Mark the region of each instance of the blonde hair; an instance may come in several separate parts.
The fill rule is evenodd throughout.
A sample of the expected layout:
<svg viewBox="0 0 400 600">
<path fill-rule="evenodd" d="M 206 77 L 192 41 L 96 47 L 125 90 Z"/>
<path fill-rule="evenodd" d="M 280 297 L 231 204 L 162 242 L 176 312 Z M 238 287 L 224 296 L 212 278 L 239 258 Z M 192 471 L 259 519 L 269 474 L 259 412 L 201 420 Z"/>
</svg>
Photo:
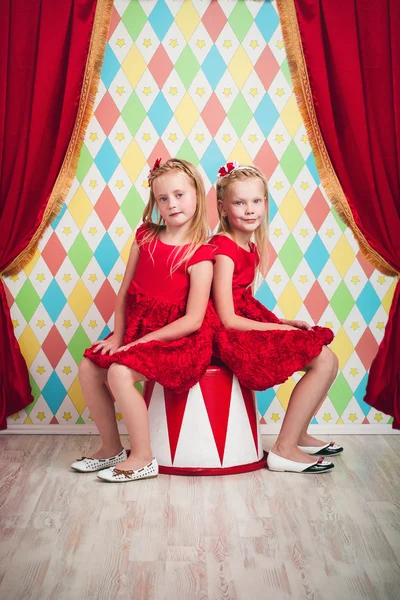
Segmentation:
<svg viewBox="0 0 400 600">
<path fill-rule="evenodd" d="M 153 183 L 160 176 L 170 172 L 177 171 L 187 177 L 195 189 L 197 202 L 196 203 L 196 210 L 193 216 L 187 236 L 190 241 L 187 248 L 183 253 L 179 260 L 175 261 L 181 249 L 177 246 L 172 255 L 171 276 L 183 263 L 188 262 L 198 248 L 204 244 L 208 238 L 207 209 L 207 204 L 204 184 L 201 176 L 197 169 L 189 162 L 185 160 L 176 158 L 171 158 L 150 173 L 149 178 L 150 193 L 149 200 L 145 208 L 142 219 L 144 224 L 149 228 L 141 240 L 140 245 L 154 242 L 153 251 L 159 235 L 161 231 L 165 229 L 153 191 Z M 155 212 L 157 218 L 157 222 L 153 222 L 153 213 Z"/>
<path fill-rule="evenodd" d="M 235 236 L 227 216 L 223 216 L 221 203 L 224 202 L 228 188 L 236 182 L 256 177 L 260 179 L 264 186 L 264 195 L 266 207 L 266 217 L 253 233 L 255 242 L 260 259 L 259 269 L 263 276 L 266 272 L 268 259 L 267 255 L 268 237 L 268 186 L 267 181 L 262 171 L 255 166 L 251 165 L 243 165 L 223 177 L 218 177 L 216 184 L 217 200 L 217 206 L 219 221 L 218 233 L 227 233 L 235 240 Z"/>
</svg>

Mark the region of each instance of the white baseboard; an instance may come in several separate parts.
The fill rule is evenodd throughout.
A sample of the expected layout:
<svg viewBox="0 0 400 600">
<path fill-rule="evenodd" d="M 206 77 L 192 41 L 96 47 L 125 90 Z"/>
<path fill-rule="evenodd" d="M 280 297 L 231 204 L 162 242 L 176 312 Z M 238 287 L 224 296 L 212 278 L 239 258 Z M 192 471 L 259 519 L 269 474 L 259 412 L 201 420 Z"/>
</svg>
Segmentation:
<svg viewBox="0 0 400 600">
<path fill-rule="evenodd" d="M 28 434 L 41 435 L 97 435 L 98 431 L 94 424 L 74 425 L 29 425 L 9 424 L 8 430 L 0 431 L 0 435 L 15 434 L 30 435 Z M 344 425 L 318 425 L 314 424 L 309 426 L 309 432 L 321 435 L 364 435 L 379 434 L 383 435 L 394 434 L 400 434 L 400 430 L 394 430 L 391 425 L 386 424 Z M 280 430 L 280 425 L 274 425 L 260 425 L 260 430 L 262 435 L 277 435 Z M 127 431 L 125 425 L 120 425 L 119 430 L 121 434 L 126 435 Z"/>
</svg>

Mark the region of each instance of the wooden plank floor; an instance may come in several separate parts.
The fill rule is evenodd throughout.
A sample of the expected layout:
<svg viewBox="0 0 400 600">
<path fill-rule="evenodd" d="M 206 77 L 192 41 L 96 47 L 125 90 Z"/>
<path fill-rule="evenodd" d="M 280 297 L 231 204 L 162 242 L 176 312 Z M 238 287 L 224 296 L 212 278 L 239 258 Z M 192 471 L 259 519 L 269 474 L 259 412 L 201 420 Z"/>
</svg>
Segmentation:
<svg viewBox="0 0 400 600">
<path fill-rule="evenodd" d="M 188 600 L 195 599 L 224 600 L 266 600 L 307 599 L 318 600 L 399 599 L 400 593 L 400 436 L 335 436 L 346 448 L 345 456 L 336 459 L 337 467 L 330 475 L 305 475 L 270 473 L 266 470 L 236 476 L 193 478 L 161 476 L 157 479 L 117 485 L 103 483 L 93 474 L 78 474 L 69 470 L 69 463 L 97 448 L 98 438 L 92 436 L 0 435 L 0 600 L 127 600 Z M 271 448 L 274 438 L 264 437 L 265 449 Z"/>
</svg>

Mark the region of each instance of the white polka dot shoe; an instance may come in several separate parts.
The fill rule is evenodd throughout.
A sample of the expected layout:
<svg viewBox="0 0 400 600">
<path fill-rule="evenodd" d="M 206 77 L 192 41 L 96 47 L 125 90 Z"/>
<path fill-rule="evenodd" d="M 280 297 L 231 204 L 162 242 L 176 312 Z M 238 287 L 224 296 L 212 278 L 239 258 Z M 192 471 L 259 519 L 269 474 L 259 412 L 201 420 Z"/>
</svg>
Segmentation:
<svg viewBox="0 0 400 600">
<path fill-rule="evenodd" d="M 82 473 L 99 471 L 107 468 L 112 467 L 122 462 L 127 459 L 128 455 L 124 448 L 120 453 L 112 457 L 103 459 L 83 457 L 72 463 L 71 468 L 77 471 Z"/>
<path fill-rule="evenodd" d="M 98 473 L 97 477 L 104 481 L 111 482 L 126 482 L 157 477 L 158 475 L 158 465 L 157 461 L 154 457 L 151 462 L 145 466 L 137 470 L 121 470 L 117 468 L 109 468 Z"/>
</svg>

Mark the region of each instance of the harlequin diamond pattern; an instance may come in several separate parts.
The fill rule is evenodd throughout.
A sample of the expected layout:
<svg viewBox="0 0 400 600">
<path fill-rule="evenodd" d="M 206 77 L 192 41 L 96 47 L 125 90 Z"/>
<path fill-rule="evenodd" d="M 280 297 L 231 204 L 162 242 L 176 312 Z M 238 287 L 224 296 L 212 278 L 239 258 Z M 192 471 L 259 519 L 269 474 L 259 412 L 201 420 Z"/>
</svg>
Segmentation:
<svg viewBox="0 0 400 600">
<path fill-rule="evenodd" d="M 211 228 L 217 224 L 212 186 L 218 167 L 228 159 L 255 163 L 263 169 L 270 181 L 270 269 L 256 296 L 280 316 L 303 319 L 331 327 L 337 335 L 332 346 L 340 360 L 340 374 L 313 422 L 323 424 L 389 423 L 389 418 L 363 403 L 369 366 L 383 335 L 394 287 L 392 280 L 378 273 L 362 258 L 352 236 L 329 205 L 319 181 L 308 138 L 294 99 L 275 2 L 191 1 L 115 0 L 111 28 L 94 113 L 89 125 L 74 183 L 59 217 L 47 231 L 32 262 L 20 274 L 6 281 L 15 331 L 30 370 L 34 404 L 9 419 L 9 424 L 73 425 L 91 422 L 76 376 L 84 348 L 113 328 L 112 312 L 133 237 L 148 196 L 147 172 L 156 157 L 181 156 L 200 166 L 206 184 Z M 298 373 L 285 384 L 257 395 L 263 424 L 280 423 Z"/>
</svg>

